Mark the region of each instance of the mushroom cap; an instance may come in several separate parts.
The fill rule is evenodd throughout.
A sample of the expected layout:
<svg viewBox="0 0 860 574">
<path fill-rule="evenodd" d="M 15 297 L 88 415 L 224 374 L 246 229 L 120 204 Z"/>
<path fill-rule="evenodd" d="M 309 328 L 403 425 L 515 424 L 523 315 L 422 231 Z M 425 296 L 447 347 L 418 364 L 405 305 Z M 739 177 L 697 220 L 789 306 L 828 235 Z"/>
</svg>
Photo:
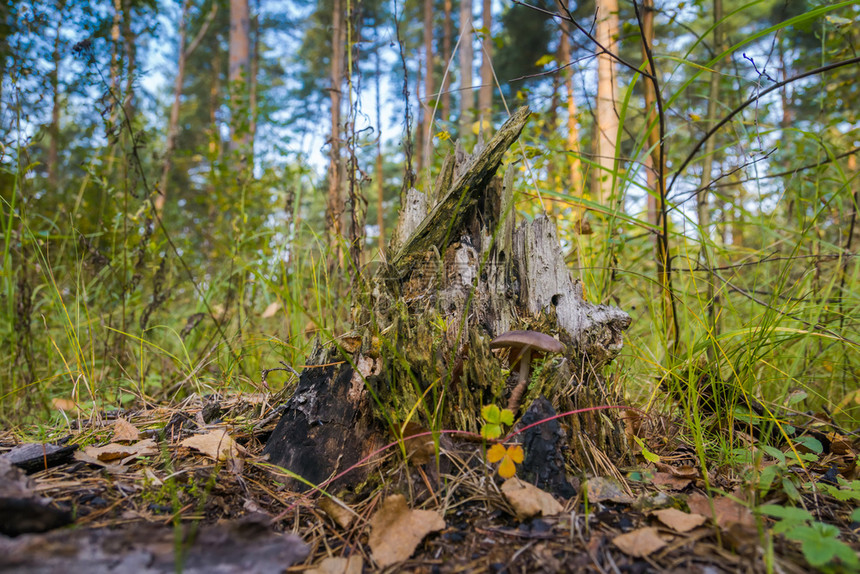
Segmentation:
<svg viewBox="0 0 860 574">
<path fill-rule="evenodd" d="M 521 349 L 528 347 L 535 351 L 550 353 L 561 353 L 564 349 L 563 345 L 557 340 L 550 336 L 540 332 L 524 330 L 508 331 L 500 335 L 491 341 L 489 345 L 490 349 L 504 348 Z"/>
</svg>

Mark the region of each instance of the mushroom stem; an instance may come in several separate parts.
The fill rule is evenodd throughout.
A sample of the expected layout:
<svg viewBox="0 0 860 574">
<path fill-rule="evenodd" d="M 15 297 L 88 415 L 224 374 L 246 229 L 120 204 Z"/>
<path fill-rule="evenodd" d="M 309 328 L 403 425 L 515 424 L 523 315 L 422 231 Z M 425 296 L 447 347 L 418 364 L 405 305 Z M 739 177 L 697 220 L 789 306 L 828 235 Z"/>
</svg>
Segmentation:
<svg viewBox="0 0 860 574">
<path fill-rule="evenodd" d="M 519 372 L 518 381 L 511 393 L 507 407 L 511 411 L 516 414 L 519 408 L 523 396 L 528 387 L 531 357 L 531 347 L 526 347 L 522 352 L 519 362 Z"/>
</svg>

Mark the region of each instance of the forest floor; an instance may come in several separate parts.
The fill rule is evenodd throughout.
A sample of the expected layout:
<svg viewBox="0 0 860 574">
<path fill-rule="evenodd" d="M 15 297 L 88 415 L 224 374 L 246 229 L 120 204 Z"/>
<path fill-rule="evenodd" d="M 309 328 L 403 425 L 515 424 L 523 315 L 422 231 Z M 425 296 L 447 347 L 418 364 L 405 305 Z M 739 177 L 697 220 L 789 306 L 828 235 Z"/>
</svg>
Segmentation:
<svg viewBox="0 0 860 574">
<path fill-rule="evenodd" d="M 230 396 L 192 397 L 181 404 L 110 413 L 95 420 L 71 420 L 61 429 L 40 428 L 41 441 L 19 429 L 0 433 L 0 517 L 0 571 L 7 572 L 284 572 L 683 572 L 850 572 L 858 569 L 860 483 L 855 465 L 860 439 L 817 426 L 826 444 L 771 449 L 755 463 L 724 464 L 704 470 L 676 422 L 661 417 L 644 425 L 641 462 L 636 468 L 621 468 L 617 477 L 597 477 L 584 470 L 572 482 L 578 494 L 568 499 L 551 495 L 512 478 L 505 482 L 485 460 L 481 444 L 452 441 L 445 449 L 446 464 L 405 462 L 401 449 L 389 448 L 374 480 L 334 501 L 313 491 L 297 493 L 289 480 L 259 457 L 265 441 L 276 424 L 283 396 L 240 394 Z M 755 452 L 751 436 L 746 451 Z"/>
</svg>

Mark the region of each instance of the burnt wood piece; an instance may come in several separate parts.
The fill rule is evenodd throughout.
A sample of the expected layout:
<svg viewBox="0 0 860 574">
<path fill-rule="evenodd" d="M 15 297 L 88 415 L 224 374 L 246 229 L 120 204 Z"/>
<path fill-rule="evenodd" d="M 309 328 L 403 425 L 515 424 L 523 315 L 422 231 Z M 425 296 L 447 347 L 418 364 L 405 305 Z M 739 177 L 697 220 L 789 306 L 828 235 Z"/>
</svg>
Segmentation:
<svg viewBox="0 0 860 574">
<path fill-rule="evenodd" d="M 528 429 L 522 433 L 522 445 L 525 455 L 521 470 L 522 478 L 543 489 L 566 498 L 576 495 L 576 490 L 568 480 L 566 473 L 564 451 L 567 450 L 566 436 L 557 418 Z M 532 402 L 518 426 L 524 427 L 536 422 L 548 419 L 557 414 L 549 400 L 542 396 Z"/>
<path fill-rule="evenodd" d="M 298 385 L 274 431 L 265 445 L 263 453 L 269 457 L 269 462 L 297 474 L 313 484 L 318 485 L 356 463 L 381 445 L 384 429 L 371 415 L 368 395 L 363 378 L 356 374 L 352 366 L 344 362 L 336 348 L 327 351 L 318 346 L 307 361 L 309 365 L 319 364 L 328 366 L 306 368 L 301 374 Z M 339 480 L 327 485 L 326 489 L 356 483 L 365 473 L 366 468 L 353 471 L 345 480 Z M 300 481 L 291 481 L 290 487 L 300 491 L 308 489 L 308 485 Z"/>
<path fill-rule="evenodd" d="M 29 443 L 16 446 L 9 451 L 0 456 L 3 459 L 30 474 L 67 463 L 72 461 L 74 452 L 79 445 L 60 446 L 52 444 Z"/>
</svg>

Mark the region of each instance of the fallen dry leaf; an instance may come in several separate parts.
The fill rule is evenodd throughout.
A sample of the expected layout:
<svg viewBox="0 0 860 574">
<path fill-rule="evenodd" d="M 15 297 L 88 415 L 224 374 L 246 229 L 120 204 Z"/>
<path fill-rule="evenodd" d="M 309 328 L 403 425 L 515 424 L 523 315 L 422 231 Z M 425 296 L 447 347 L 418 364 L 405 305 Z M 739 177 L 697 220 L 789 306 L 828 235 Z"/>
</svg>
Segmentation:
<svg viewBox="0 0 860 574">
<path fill-rule="evenodd" d="M 262 318 L 269 318 L 274 317 L 277 313 L 281 306 L 280 302 L 276 301 L 268 305 L 261 315 Z"/>
<path fill-rule="evenodd" d="M 586 492 L 589 502 L 594 502 L 609 501 L 628 504 L 634 501 L 633 497 L 626 493 L 618 482 L 613 479 L 602 477 L 596 477 L 587 480 L 585 484 Z"/>
<path fill-rule="evenodd" d="M 522 520 L 539 515 L 548 516 L 559 514 L 563 509 L 562 505 L 554 499 L 552 495 L 527 482 L 514 478 L 507 479 L 501 486 L 502 492 L 517 514 L 518 519 Z"/>
<path fill-rule="evenodd" d="M 334 497 L 323 496 L 318 500 L 317 505 L 343 529 L 347 529 L 357 515 L 352 509 L 343 502 Z"/>
<path fill-rule="evenodd" d="M 133 425 L 131 423 L 120 417 L 116 421 L 114 425 L 114 441 L 135 441 L 139 439 L 140 433 L 138 429 Z"/>
<path fill-rule="evenodd" d="M 666 546 L 666 542 L 659 536 L 657 528 L 651 527 L 645 527 L 618 536 L 611 541 L 622 551 L 631 556 L 639 558 L 643 558 Z"/>
<path fill-rule="evenodd" d="M 436 448 L 433 436 L 429 434 L 424 434 L 430 431 L 418 423 L 408 422 L 403 432 L 404 445 L 406 451 L 407 459 L 413 464 L 419 466 L 427 463 L 431 460 L 435 458 Z M 424 436 L 414 436 L 420 434 Z"/>
<path fill-rule="evenodd" d="M 181 441 L 180 445 L 195 449 L 216 460 L 225 460 L 237 458 L 240 453 L 236 444 L 225 429 L 216 429 L 204 435 L 195 435 Z"/>
<path fill-rule="evenodd" d="M 382 568 L 409 558 L 423 538 L 430 533 L 445 528 L 445 521 L 439 513 L 431 511 L 409 509 L 404 495 L 393 495 L 384 501 L 379 509 L 370 520 L 371 532 L 368 540 L 375 561 Z"/>
<path fill-rule="evenodd" d="M 679 478 L 695 479 L 700 477 L 699 469 L 693 466 L 688 465 L 678 466 L 678 467 L 662 463 L 655 463 L 659 471 L 665 472 Z"/>
<path fill-rule="evenodd" d="M 117 443 L 113 443 L 100 447 L 89 446 L 84 449 L 85 454 L 101 462 L 108 462 L 121 460 L 121 464 L 125 464 L 132 459 L 139 456 L 147 456 L 159 453 L 155 440 L 149 439 L 138 442 L 132 445 L 122 445 Z"/>
<path fill-rule="evenodd" d="M 681 478 L 666 472 L 656 472 L 651 482 L 657 486 L 664 486 L 671 490 L 681 490 L 687 487 L 691 483 L 691 479 Z"/>
<path fill-rule="evenodd" d="M 312 568 L 304 572 L 307 574 L 361 574 L 363 570 L 363 562 L 360 556 L 355 555 L 348 558 L 336 557 L 329 557 L 322 560 L 319 564 Z"/>
<path fill-rule="evenodd" d="M 688 497 L 687 503 L 691 511 L 702 515 L 706 517 L 714 518 L 717 525 L 724 529 L 728 528 L 733 524 L 740 524 L 746 526 L 755 526 L 755 519 L 751 511 L 744 505 L 731 498 L 724 496 L 715 497 L 713 500 L 713 512 L 708 497 L 698 493 L 694 493 Z"/>
<path fill-rule="evenodd" d="M 687 532 L 701 525 L 706 521 L 706 517 L 700 514 L 691 514 L 683 512 L 675 508 L 667 508 L 652 512 L 663 524 L 676 531 L 682 533 Z"/>
</svg>

